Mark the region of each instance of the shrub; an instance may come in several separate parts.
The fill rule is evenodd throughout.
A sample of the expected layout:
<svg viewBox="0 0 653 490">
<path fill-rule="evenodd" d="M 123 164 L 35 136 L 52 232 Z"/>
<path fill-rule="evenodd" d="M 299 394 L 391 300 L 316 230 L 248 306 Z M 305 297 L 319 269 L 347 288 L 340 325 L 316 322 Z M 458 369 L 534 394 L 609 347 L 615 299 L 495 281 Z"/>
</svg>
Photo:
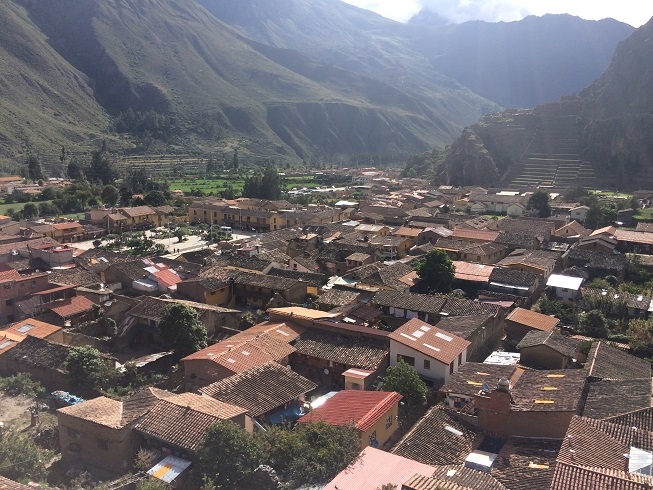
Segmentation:
<svg viewBox="0 0 653 490">
<path fill-rule="evenodd" d="M 16 375 L 4 378 L 0 378 L 0 391 L 2 391 L 9 395 L 14 396 L 22 395 L 34 398 L 38 398 L 44 396 L 46 392 L 43 386 L 37 381 L 33 380 L 29 373 L 18 373 Z"/>
</svg>

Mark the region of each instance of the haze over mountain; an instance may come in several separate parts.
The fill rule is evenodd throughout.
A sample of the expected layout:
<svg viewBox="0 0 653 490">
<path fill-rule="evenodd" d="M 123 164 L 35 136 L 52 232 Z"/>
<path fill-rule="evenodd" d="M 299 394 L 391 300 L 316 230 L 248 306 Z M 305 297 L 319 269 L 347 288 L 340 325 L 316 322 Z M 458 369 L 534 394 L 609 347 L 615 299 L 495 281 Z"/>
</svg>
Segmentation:
<svg viewBox="0 0 653 490">
<path fill-rule="evenodd" d="M 622 189 L 653 188 L 653 18 L 619 45 L 609 67 L 601 77 L 576 96 L 564 98 L 558 102 L 541 105 L 531 110 L 509 111 L 482 118 L 478 123 L 467 128 L 444 154 L 436 152 L 412 159 L 412 166 L 428 171 L 429 160 L 436 165 L 435 173 L 441 182 L 463 185 L 509 185 L 516 188 L 537 185 L 570 186 L 583 185 L 587 187 L 597 185 Z"/>
<path fill-rule="evenodd" d="M 514 29 L 513 38 L 490 26 L 478 24 L 482 32 L 462 26 L 437 27 L 398 23 L 336 0 L 59 0 L 50 3 L 37 0 L 10 0 L 0 3 L 0 64 L 0 99 L 4 113 L 13 115 L 0 121 L 0 155 L 8 157 L 31 151 L 58 151 L 59 146 L 90 148 L 111 131 L 110 118 L 130 110 L 166 115 L 175 135 L 165 143 L 170 148 L 206 151 L 232 151 L 236 146 L 254 155 L 293 160 L 368 153 L 402 156 L 450 143 L 467 125 L 500 108 L 499 101 L 480 94 L 485 88 L 477 84 L 472 91 L 474 68 L 455 72 L 451 59 L 462 56 L 455 48 L 481 42 L 485 45 L 502 38 L 514 40 L 529 29 Z M 527 43 L 534 63 L 545 65 L 547 76 L 539 81 L 547 90 L 525 88 L 519 93 L 550 97 L 562 95 L 560 85 L 582 88 L 602 72 L 615 45 L 633 29 L 614 21 L 603 23 L 563 22 L 557 17 L 531 20 L 546 34 L 557 27 L 566 47 L 551 54 L 546 45 L 550 38 Z M 505 79 L 506 70 L 526 84 L 534 81 L 518 75 L 523 58 L 511 61 L 486 63 L 475 73 L 485 80 Z M 588 62 L 568 71 L 569 63 L 600 36 L 599 56 L 586 56 Z M 473 64 L 486 51 L 468 52 Z M 123 146 L 131 145 L 128 134 L 118 141 Z M 546 56 L 556 58 L 547 65 Z"/>
</svg>

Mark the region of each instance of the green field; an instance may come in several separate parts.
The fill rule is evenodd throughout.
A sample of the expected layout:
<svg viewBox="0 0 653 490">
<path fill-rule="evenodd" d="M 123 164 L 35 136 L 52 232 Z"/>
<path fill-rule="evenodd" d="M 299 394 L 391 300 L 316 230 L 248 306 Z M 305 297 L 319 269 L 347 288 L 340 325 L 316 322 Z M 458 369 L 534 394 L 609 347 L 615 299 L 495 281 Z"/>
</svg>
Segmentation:
<svg viewBox="0 0 653 490">
<path fill-rule="evenodd" d="M 230 183 L 238 195 L 242 190 L 245 180 L 237 178 L 232 179 L 222 178 L 211 179 L 191 178 L 181 178 L 177 179 L 168 179 L 167 181 L 171 190 L 180 190 L 187 193 L 194 189 L 199 189 L 205 194 L 215 194 L 223 191 Z M 315 188 L 320 184 L 314 181 L 314 175 L 300 175 L 298 176 L 289 176 L 284 178 L 286 183 L 286 190 L 290 190 L 294 188 Z"/>
</svg>

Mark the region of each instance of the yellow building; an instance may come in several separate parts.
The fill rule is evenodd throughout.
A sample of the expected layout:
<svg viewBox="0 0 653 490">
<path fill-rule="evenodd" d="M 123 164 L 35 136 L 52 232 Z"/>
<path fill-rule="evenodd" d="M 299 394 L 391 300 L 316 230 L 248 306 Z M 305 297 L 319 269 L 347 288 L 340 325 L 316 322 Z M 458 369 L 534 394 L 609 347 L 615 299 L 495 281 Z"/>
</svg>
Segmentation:
<svg viewBox="0 0 653 490">
<path fill-rule="evenodd" d="M 320 421 L 328 424 L 341 426 L 352 425 L 358 430 L 362 450 L 368 446 L 385 449 L 389 448 L 393 442 L 392 437 L 398 427 L 398 405 L 403 396 L 395 392 L 349 390 L 345 390 L 337 393 L 299 419 L 298 423 L 312 423 Z"/>
</svg>

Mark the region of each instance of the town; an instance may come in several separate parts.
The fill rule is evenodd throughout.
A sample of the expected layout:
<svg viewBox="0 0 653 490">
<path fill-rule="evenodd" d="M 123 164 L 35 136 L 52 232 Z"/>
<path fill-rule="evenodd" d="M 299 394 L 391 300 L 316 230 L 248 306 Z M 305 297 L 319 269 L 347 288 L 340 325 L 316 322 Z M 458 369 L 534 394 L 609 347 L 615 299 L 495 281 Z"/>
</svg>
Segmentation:
<svg viewBox="0 0 653 490">
<path fill-rule="evenodd" d="M 653 483 L 651 359 L 653 355 L 653 228 L 650 211 L 653 191 L 620 192 L 535 186 L 516 189 L 438 186 L 420 178 L 371 167 L 322 171 L 337 184 L 291 188 L 278 199 L 203 195 L 173 188 L 122 196 L 106 191 L 77 218 L 39 218 L 38 197 L 0 218 L 0 470 L 0 488 L 203 488 L 274 489 L 278 488 L 369 489 L 649 489 Z M 18 176 L 0 178 L 0 190 L 5 196 L 53 194 L 76 184 L 61 179 L 28 184 Z"/>
</svg>

